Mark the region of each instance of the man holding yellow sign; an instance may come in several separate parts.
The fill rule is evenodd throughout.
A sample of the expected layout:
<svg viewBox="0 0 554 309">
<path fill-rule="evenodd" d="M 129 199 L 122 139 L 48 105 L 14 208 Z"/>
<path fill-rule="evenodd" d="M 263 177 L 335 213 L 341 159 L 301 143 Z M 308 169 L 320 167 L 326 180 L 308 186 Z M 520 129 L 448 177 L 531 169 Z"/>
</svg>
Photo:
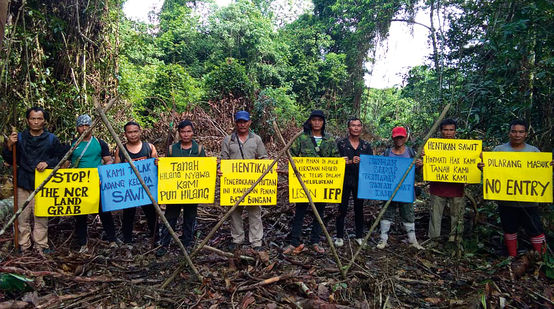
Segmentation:
<svg viewBox="0 0 554 309">
<path fill-rule="evenodd" d="M 325 117 L 323 111 L 319 110 L 314 110 L 307 121 L 303 124 L 304 130 L 304 134 L 300 135 L 294 142 L 290 150 L 293 157 L 338 157 L 339 155 L 337 146 L 333 138 L 325 133 Z M 292 229 L 290 235 L 290 244 L 284 250 L 285 254 L 302 251 L 304 246 L 300 241 L 304 219 L 309 203 L 296 203 L 295 211 L 295 215 L 292 222 Z M 319 244 L 321 228 L 315 217 L 312 223 L 312 231 L 310 241 L 312 248 L 316 253 L 322 254 L 326 252 Z M 320 216 L 323 217 L 326 204 L 320 202 L 315 205 Z M 344 174 L 344 168 L 345 160 L 341 158 L 342 162 L 342 171 Z M 340 179 L 340 186 L 342 186 L 342 179 Z M 291 176 L 289 172 L 289 182 Z"/>
<path fill-rule="evenodd" d="M 513 257 L 517 256 L 517 234 L 519 227 L 523 226 L 530 237 L 532 245 L 535 251 L 543 254 L 546 250 L 546 242 L 537 202 L 552 202 L 552 154 L 542 153 L 535 147 L 526 143 L 528 126 L 525 121 L 517 119 L 510 123 L 509 142 L 495 147 L 492 153 L 483 153 L 483 163 L 479 163 L 479 167 L 483 167 L 484 183 L 483 187 L 485 199 L 498 199 L 498 209 L 504 233 L 504 240 L 509 256 Z"/>
<path fill-rule="evenodd" d="M 448 241 L 453 242 L 461 239 L 463 231 L 463 218 L 465 210 L 464 193 L 464 188 L 466 180 L 455 179 L 449 174 L 451 166 L 443 166 L 442 164 L 447 164 L 445 157 L 432 157 L 430 152 L 434 150 L 447 151 L 458 151 L 451 148 L 452 144 L 448 143 L 449 140 L 455 139 L 456 131 L 456 122 L 452 119 L 445 119 L 440 124 L 440 134 L 445 143 L 440 143 L 440 139 L 436 142 L 429 140 L 425 146 L 424 167 L 424 180 L 430 181 L 431 205 L 428 234 L 430 239 L 436 239 L 440 237 L 441 231 L 441 224 L 443 211 L 448 202 L 450 205 L 450 215 L 451 221 Z M 478 158 L 481 151 L 480 144 L 476 154 Z M 430 180 L 431 175 L 436 176 Z M 473 163 L 474 167 L 477 159 Z"/>
<path fill-rule="evenodd" d="M 182 208 L 183 210 L 183 217 L 181 241 L 185 247 L 189 248 L 192 244 L 198 204 L 166 204 L 165 216 L 171 227 L 174 230 Z M 180 140 L 169 147 L 168 157 L 205 157 L 205 153 L 204 148 L 193 139 L 194 133 L 194 127 L 190 120 L 184 120 L 179 123 L 177 128 Z M 168 229 L 163 225 L 161 232 L 160 243 L 161 247 L 156 251 L 156 256 L 161 257 L 167 253 L 167 248 L 171 240 Z"/>
<path fill-rule="evenodd" d="M 247 111 L 238 111 L 235 115 L 235 131 L 223 140 L 220 158 L 223 160 L 236 159 L 240 159 L 244 160 L 249 159 L 267 159 L 268 155 L 262 140 L 258 135 L 250 131 L 251 122 L 250 115 Z M 249 228 L 249 240 L 252 247 L 256 250 L 261 250 L 262 246 L 263 230 L 263 226 L 261 218 L 261 207 L 259 206 L 245 206 L 248 212 Z M 231 215 L 231 229 L 232 243 L 229 249 L 233 250 L 243 243 L 245 238 L 245 234 L 243 226 L 242 215 L 244 207 L 237 207 Z M 222 170 L 218 172 L 222 176 Z"/>
</svg>

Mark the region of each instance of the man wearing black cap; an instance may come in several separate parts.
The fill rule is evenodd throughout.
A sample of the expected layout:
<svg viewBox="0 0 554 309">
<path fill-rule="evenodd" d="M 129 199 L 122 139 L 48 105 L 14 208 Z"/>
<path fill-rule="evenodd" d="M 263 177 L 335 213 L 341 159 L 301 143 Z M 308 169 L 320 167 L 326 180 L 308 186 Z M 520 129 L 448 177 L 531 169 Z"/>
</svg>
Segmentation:
<svg viewBox="0 0 554 309">
<path fill-rule="evenodd" d="M 304 133 L 297 138 L 293 143 L 290 149 L 292 156 L 297 157 L 338 157 L 339 155 L 336 143 L 332 137 L 325 133 L 325 117 L 323 111 L 319 110 L 315 110 L 311 112 L 309 119 L 303 124 Z M 307 203 L 296 203 L 295 211 L 295 215 L 292 222 L 292 229 L 290 235 L 290 243 L 284 250 L 285 255 L 294 251 L 301 252 L 304 246 L 300 241 L 305 213 L 310 205 Z M 312 225 L 312 231 L 310 241 L 313 250 L 322 255 L 325 251 L 319 244 L 321 229 L 318 221 L 314 219 Z M 315 203 L 319 215 L 323 218 L 325 207 L 325 203 Z"/>
<path fill-rule="evenodd" d="M 94 137 L 90 131 L 77 146 L 72 154 L 71 161 L 72 168 L 95 168 L 102 164 L 112 164 L 113 160 L 110 154 L 108 145 L 102 140 Z M 75 232 L 78 244 L 80 247 L 79 253 L 84 253 L 88 251 L 87 242 L 87 215 L 79 215 L 75 217 Z M 99 204 L 99 214 L 105 233 L 105 239 L 110 242 L 110 246 L 115 247 L 116 243 L 115 230 L 113 218 L 111 212 L 103 212 Z M 92 119 L 89 115 L 85 114 L 79 116 L 76 121 L 77 133 L 80 135 L 88 129 L 92 123 Z M 72 146 L 76 141 L 76 139 L 72 141 Z"/>
<path fill-rule="evenodd" d="M 12 151 L 13 146 L 16 145 L 17 175 L 17 183 L 18 203 L 20 208 L 35 188 L 35 170 L 41 172 L 48 168 L 52 168 L 58 163 L 64 148 L 61 144 L 56 136 L 45 129 L 45 126 L 48 119 L 48 114 L 43 108 L 35 106 L 26 110 L 26 117 L 28 128 L 22 132 L 12 132 L 7 141 L 2 153 L 4 160 L 11 163 L 14 155 Z M 52 253 L 48 246 L 48 217 L 40 217 L 34 216 L 34 198 L 21 213 L 18 218 L 19 245 L 22 252 L 27 253 L 30 249 L 34 241 L 36 250 L 43 253 Z M 35 219 L 33 228 L 31 228 L 31 218 Z"/>
<path fill-rule="evenodd" d="M 266 149 L 260 137 L 254 133 L 250 131 L 251 120 L 248 111 L 238 111 L 235 115 L 235 130 L 232 134 L 225 137 L 222 144 L 220 159 L 224 160 L 233 159 L 264 159 L 268 158 Z M 260 250 L 262 245 L 263 231 L 263 226 L 261 218 L 261 206 L 246 206 L 236 208 L 231 215 L 231 229 L 232 243 L 230 249 L 234 249 L 245 241 L 245 233 L 243 228 L 242 215 L 243 209 L 247 207 L 249 222 L 249 242 L 254 249 Z"/>
<path fill-rule="evenodd" d="M 183 210 L 183 220 L 181 241 L 185 247 L 190 248 L 193 243 L 194 227 L 196 219 L 198 204 L 166 204 L 165 217 L 174 230 L 182 208 Z M 168 157 L 206 157 L 204 148 L 193 139 L 194 133 L 194 128 L 191 120 L 184 120 L 179 123 L 177 128 L 180 140 L 169 147 Z M 161 248 L 156 252 L 156 256 L 160 257 L 167 253 L 167 248 L 171 240 L 171 235 L 166 227 L 162 226 L 160 242 Z"/>
</svg>

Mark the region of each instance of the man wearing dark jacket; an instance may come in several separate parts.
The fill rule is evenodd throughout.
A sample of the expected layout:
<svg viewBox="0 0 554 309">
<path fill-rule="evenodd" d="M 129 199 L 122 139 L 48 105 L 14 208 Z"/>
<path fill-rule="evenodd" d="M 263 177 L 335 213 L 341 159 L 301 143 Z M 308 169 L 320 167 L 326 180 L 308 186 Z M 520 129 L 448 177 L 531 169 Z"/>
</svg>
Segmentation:
<svg viewBox="0 0 554 309">
<path fill-rule="evenodd" d="M 31 107 L 26 113 L 28 128 L 22 132 L 12 132 L 3 150 L 2 155 L 6 162 L 13 162 L 13 146 L 16 145 L 17 179 L 18 205 L 20 208 L 35 188 L 35 169 L 41 172 L 48 168 L 52 168 L 59 162 L 60 154 L 60 150 L 64 149 L 56 136 L 44 129 L 48 114 L 40 107 Z M 48 217 L 38 217 L 34 216 L 34 198 L 22 212 L 18 218 L 19 245 L 23 253 L 28 252 L 32 245 L 32 240 L 35 244 L 35 249 L 45 253 L 50 253 L 51 251 L 48 246 Z M 31 218 L 34 217 L 34 225 L 31 229 Z"/>
<path fill-rule="evenodd" d="M 363 237 L 363 225 L 364 221 L 363 214 L 363 200 L 358 198 L 358 187 L 359 169 L 360 155 L 373 155 L 373 150 L 368 142 L 360 138 L 363 128 L 361 120 L 357 118 L 350 118 L 347 123 L 349 136 L 338 141 L 337 145 L 340 156 L 345 157 L 346 161 L 345 176 L 344 178 L 342 200 L 339 209 L 339 214 L 336 221 L 336 229 L 337 237 L 334 244 L 338 247 L 342 247 L 344 243 L 343 239 L 344 235 L 344 223 L 348 208 L 351 193 L 354 201 L 355 225 L 355 234 L 357 243 L 361 246 Z"/>
<path fill-rule="evenodd" d="M 338 157 L 339 153 L 335 141 L 330 135 L 325 132 L 325 117 L 323 111 L 319 110 L 313 110 L 308 119 L 303 125 L 304 133 L 297 138 L 293 143 L 290 149 L 290 153 L 295 157 Z M 304 217 L 309 207 L 309 203 L 296 203 L 295 211 L 295 215 L 292 222 L 292 229 L 290 235 L 290 241 L 289 245 L 285 247 L 283 252 L 286 254 L 302 251 L 304 247 L 300 240 L 302 232 Z M 324 248 L 319 245 L 321 227 L 314 214 L 314 219 L 312 223 L 312 230 L 310 240 L 311 247 L 316 253 L 321 254 L 325 253 Z M 325 208 L 325 203 L 314 203 L 319 214 L 323 219 Z"/>
</svg>

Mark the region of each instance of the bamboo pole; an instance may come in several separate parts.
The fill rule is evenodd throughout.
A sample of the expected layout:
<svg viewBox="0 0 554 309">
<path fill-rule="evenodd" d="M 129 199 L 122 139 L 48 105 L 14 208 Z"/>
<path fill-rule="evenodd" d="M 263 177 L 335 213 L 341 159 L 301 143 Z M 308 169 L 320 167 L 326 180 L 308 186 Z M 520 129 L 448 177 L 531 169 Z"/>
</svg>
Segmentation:
<svg viewBox="0 0 554 309">
<path fill-rule="evenodd" d="M 73 152 L 76 148 L 79 143 L 83 140 L 85 136 L 89 134 L 99 121 L 95 119 L 87 130 L 84 131 L 74 144 L 63 157 L 59 163 L 54 167 L 48 177 L 33 191 L 22 205 L 12 217 L 8 221 L 3 227 L 0 231 L 0 235 L 3 235 L 8 227 L 13 224 L 16 219 L 21 213 L 28 205 L 33 198 L 35 197 L 36 193 L 43 189 L 43 188 L 54 175 L 71 156 Z M 115 102 L 118 97 L 115 97 L 109 101 L 104 110 L 108 111 Z"/>
<path fill-rule="evenodd" d="M 243 193 L 243 194 L 227 212 L 212 229 L 209 233 L 204 239 L 193 251 L 190 256 L 194 257 L 198 252 L 200 252 L 203 248 L 225 221 L 244 199 L 263 179 L 269 172 L 277 162 L 285 153 L 290 147 L 295 139 L 304 132 L 300 131 L 285 145 L 285 148 L 281 150 L 277 156 L 257 180 L 256 182 L 252 184 L 250 188 Z M 164 289 L 183 269 L 184 265 L 182 263 L 165 282 L 161 285 L 161 289 Z"/>
<path fill-rule="evenodd" d="M 291 166 L 294 172 L 308 199 L 310 205 L 314 214 L 324 233 L 333 255 L 336 261 L 342 275 L 346 280 L 346 273 L 343 268 L 342 264 L 332 240 L 330 235 L 314 203 L 310 193 L 303 180 L 288 149 L 287 150 L 287 156 Z M 273 126 L 279 138 L 283 144 L 286 143 L 276 123 L 273 121 Z"/>
<path fill-rule="evenodd" d="M 13 144 L 12 157 L 13 179 L 14 201 L 13 207 L 14 211 L 14 215 L 18 210 L 18 201 L 19 199 L 17 185 L 17 143 Z M 14 221 L 14 229 L 13 227 L 14 235 L 14 249 L 19 250 L 18 238 L 19 233 L 18 228 L 18 221 Z M 17 134 L 17 130 L 15 126 L 12 126 L 12 135 L 14 131 Z M 14 115 L 14 123 L 15 121 L 15 113 Z"/>
<path fill-rule="evenodd" d="M 163 214 L 157 202 L 152 195 L 149 188 L 144 181 L 124 146 L 113 128 L 106 115 L 102 110 L 98 103 L 96 101 L 95 104 L 96 108 L 102 120 L 112 136 L 116 142 L 120 152 L 123 154 L 127 162 L 130 166 L 137 177 L 143 188 L 152 202 L 156 212 L 181 250 L 185 258 L 186 263 L 187 263 L 195 275 L 199 282 L 203 282 L 203 277 L 199 273 L 197 269 L 190 258 L 184 246 L 176 234 Z"/>
<path fill-rule="evenodd" d="M 442 120 L 445 116 L 451 105 L 452 104 L 447 104 L 443 110 L 439 117 L 435 122 L 423 140 L 423 144 L 419 146 L 418 150 L 411 163 L 407 169 L 390 197 L 383 207 L 378 216 L 375 220 L 370 229 L 364 238 L 361 246 L 359 246 L 349 263 L 345 268 L 346 274 L 353 264 L 374 230 L 379 223 L 386 210 L 389 206 L 408 174 L 411 169 L 415 164 L 418 157 L 420 157 L 424 146 L 427 141 L 434 133 Z"/>
</svg>

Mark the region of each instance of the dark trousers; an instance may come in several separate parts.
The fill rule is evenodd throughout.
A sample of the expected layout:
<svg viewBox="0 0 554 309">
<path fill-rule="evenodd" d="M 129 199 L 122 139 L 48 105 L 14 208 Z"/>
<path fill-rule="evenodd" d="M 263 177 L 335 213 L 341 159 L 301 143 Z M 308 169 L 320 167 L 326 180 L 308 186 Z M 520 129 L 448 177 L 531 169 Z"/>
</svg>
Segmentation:
<svg viewBox="0 0 554 309">
<path fill-rule="evenodd" d="M 297 203 L 295 209 L 295 215 L 293 219 L 291 232 L 290 237 L 290 244 L 294 246 L 300 245 L 300 239 L 302 232 L 302 228 L 304 220 L 304 217 L 308 208 L 311 208 L 310 204 L 306 203 Z M 321 227 L 314 214 L 312 225 L 311 237 L 310 240 L 310 244 L 315 244 L 319 243 L 321 231 Z M 323 220 L 326 203 L 315 203 L 316 209 Z"/>
<path fill-rule="evenodd" d="M 165 217 L 174 231 L 182 208 L 183 210 L 183 220 L 181 241 L 185 247 L 190 245 L 192 243 L 197 213 L 198 204 L 172 204 L 170 205 L 166 205 Z M 172 238 L 168 230 L 165 225 L 162 227 L 160 243 L 163 246 L 168 246 Z"/>
<path fill-rule="evenodd" d="M 123 210 L 122 226 L 122 231 L 124 242 L 132 242 L 132 234 L 134 222 L 136 211 L 136 207 L 132 208 L 128 208 Z M 156 235 L 156 224 L 157 218 L 155 210 L 153 205 L 149 204 L 141 207 L 145 215 L 147 220 L 147 224 L 150 232 L 150 236 Z"/>
<path fill-rule="evenodd" d="M 339 212 L 338 216 L 336 220 L 336 228 L 337 238 L 343 238 L 344 234 L 344 221 L 347 214 L 349 201 L 351 193 L 353 196 L 354 202 L 355 224 L 355 232 L 356 238 L 363 238 L 363 226 L 364 222 L 363 217 L 363 200 L 357 198 L 358 188 L 357 186 L 353 186 L 343 185 L 343 191 L 342 200 L 339 208 Z"/>
<path fill-rule="evenodd" d="M 113 218 L 111 212 L 102 212 L 101 202 L 99 205 L 99 213 L 100 219 L 104 230 L 106 234 L 106 240 L 110 242 L 115 241 L 115 227 Z M 87 223 L 88 215 L 80 215 L 75 217 L 75 230 L 77 241 L 80 247 L 87 244 L 87 234 L 88 230 Z"/>
<path fill-rule="evenodd" d="M 538 207 L 532 206 L 526 206 L 516 207 L 503 205 L 500 201 L 498 209 L 504 233 L 511 234 L 517 233 L 520 226 L 523 226 L 529 237 L 534 237 L 544 233 Z"/>
</svg>

